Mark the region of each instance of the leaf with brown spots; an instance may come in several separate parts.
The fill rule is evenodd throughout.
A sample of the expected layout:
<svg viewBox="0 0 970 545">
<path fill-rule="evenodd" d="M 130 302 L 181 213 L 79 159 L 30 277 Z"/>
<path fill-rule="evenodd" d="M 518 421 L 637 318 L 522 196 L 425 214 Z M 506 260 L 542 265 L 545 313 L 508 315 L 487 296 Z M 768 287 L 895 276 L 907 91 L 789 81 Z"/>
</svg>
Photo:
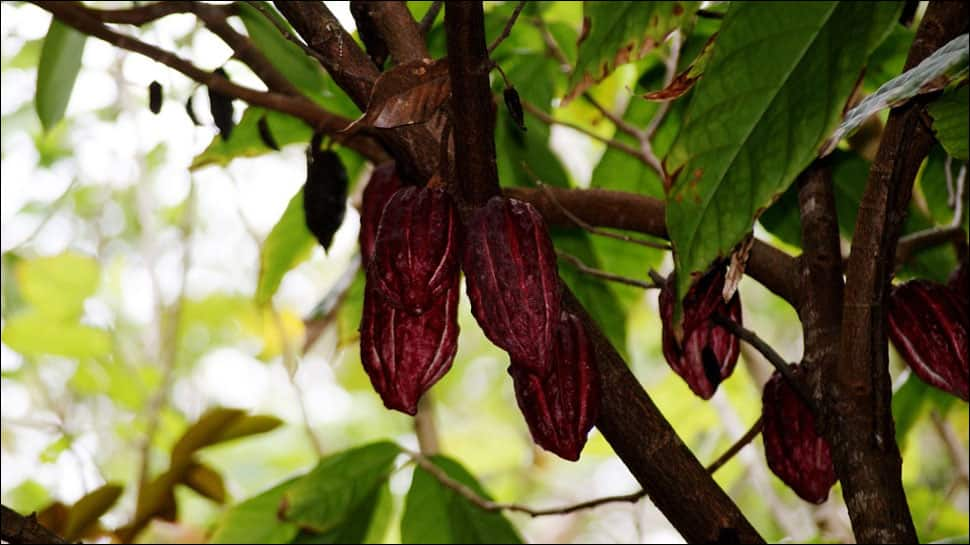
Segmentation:
<svg viewBox="0 0 970 545">
<path fill-rule="evenodd" d="M 679 98 L 688 92 L 701 77 L 713 50 L 713 45 L 715 42 L 717 34 L 711 36 L 698 55 L 686 70 L 676 76 L 665 88 L 642 95 L 642 98 L 650 101 L 663 102 L 670 101 Z"/>
<path fill-rule="evenodd" d="M 446 101 L 451 91 L 446 59 L 433 60 L 424 59 L 395 67 L 381 75 L 376 81 L 371 94 L 366 112 L 344 131 L 348 131 L 362 127 L 370 127 L 386 129 L 409 125 L 424 123 L 430 120 Z"/>
</svg>

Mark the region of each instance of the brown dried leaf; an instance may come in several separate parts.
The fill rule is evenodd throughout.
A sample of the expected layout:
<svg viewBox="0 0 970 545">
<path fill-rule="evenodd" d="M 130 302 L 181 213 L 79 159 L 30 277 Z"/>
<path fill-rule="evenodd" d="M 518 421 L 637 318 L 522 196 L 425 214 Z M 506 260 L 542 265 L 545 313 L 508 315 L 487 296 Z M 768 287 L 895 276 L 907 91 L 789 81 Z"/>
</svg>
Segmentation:
<svg viewBox="0 0 970 545">
<path fill-rule="evenodd" d="M 347 132 L 362 127 L 391 128 L 428 122 L 449 97 L 451 90 L 446 59 L 433 60 L 423 59 L 398 66 L 382 74 L 375 82 L 366 112 L 343 131 Z"/>
</svg>

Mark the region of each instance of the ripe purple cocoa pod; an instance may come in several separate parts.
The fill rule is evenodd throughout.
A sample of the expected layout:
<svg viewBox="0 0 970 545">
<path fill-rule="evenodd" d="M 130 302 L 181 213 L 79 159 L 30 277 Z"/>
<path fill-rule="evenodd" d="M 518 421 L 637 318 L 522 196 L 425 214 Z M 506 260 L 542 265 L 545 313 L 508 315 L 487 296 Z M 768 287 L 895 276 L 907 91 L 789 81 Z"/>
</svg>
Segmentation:
<svg viewBox="0 0 970 545">
<path fill-rule="evenodd" d="M 593 347 L 582 323 L 576 316 L 563 312 L 555 330 L 554 356 L 550 373 L 544 377 L 537 376 L 513 359 L 508 371 L 512 377 L 517 401 L 535 442 L 540 446 L 567 460 L 578 460 L 599 410 L 600 396 L 599 378 Z"/>
<path fill-rule="evenodd" d="M 763 437 L 765 453 L 769 468 L 801 498 L 811 503 L 820 504 L 827 500 L 829 489 L 837 482 L 828 442 L 817 431 L 814 417 L 810 409 L 779 372 L 775 371 L 763 389 Z M 797 366 L 790 365 L 797 373 Z"/>
<path fill-rule="evenodd" d="M 723 301 L 722 292 L 725 279 L 725 269 L 718 265 L 695 282 L 689 290 L 683 301 L 683 339 L 679 344 L 673 330 L 673 314 L 675 298 L 675 285 L 673 274 L 662 289 L 659 298 L 659 302 L 662 321 L 662 345 L 665 358 L 673 370 L 685 380 L 693 392 L 703 399 L 710 399 L 721 382 L 732 374 L 740 352 L 740 343 L 737 337 L 713 321 L 712 315 L 718 313 L 742 324 L 742 311 L 738 291 L 727 304 Z"/>
<path fill-rule="evenodd" d="M 555 251 L 544 222 L 538 211 L 529 203 L 497 196 L 473 213 L 468 224 L 463 266 L 472 312 L 487 337 L 495 344 L 508 352 L 512 362 L 543 378 L 549 373 L 554 333 L 561 309 L 561 295 Z"/>
<path fill-rule="evenodd" d="M 394 162 L 387 162 L 375 168 L 363 192 L 361 210 L 361 224 L 359 234 L 359 241 L 363 265 L 366 269 L 372 258 L 380 220 L 385 206 L 393 194 L 403 187 L 401 179 L 397 176 Z"/>
<path fill-rule="evenodd" d="M 454 275 L 446 292 L 423 314 L 413 315 L 387 304 L 381 293 L 371 286 L 365 288 L 363 314 L 360 328 L 361 360 L 374 388 L 380 395 L 386 407 L 412 415 L 416 414 L 419 398 L 450 369 L 456 352 L 459 329 L 457 318 L 459 291 L 459 276 Z"/>
<path fill-rule="evenodd" d="M 436 188 L 407 187 L 397 191 L 386 204 L 380 220 L 368 281 L 384 296 L 390 305 L 413 314 L 422 314 L 449 289 L 460 270 L 460 222 L 457 210 L 450 197 L 444 190 Z"/>
<path fill-rule="evenodd" d="M 889 335 L 897 349 L 918 377 L 927 383 L 966 401 L 970 400 L 968 385 L 970 381 L 970 368 L 968 360 L 968 314 L 963 302 L 955 291 L 944 285 L 924 280 L 913 280 L 892 288 L 889 309 Z"/>
</svg>

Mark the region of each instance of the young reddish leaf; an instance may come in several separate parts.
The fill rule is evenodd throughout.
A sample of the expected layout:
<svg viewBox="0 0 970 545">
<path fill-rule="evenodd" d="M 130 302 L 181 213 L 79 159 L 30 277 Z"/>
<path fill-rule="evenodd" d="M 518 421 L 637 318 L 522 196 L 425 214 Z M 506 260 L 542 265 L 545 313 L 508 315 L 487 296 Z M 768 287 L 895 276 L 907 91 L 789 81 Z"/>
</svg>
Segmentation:
<svg viewBox="0 0 970 545">
<path fill-rule="evenodd" d="M 358 127 L 393 128 L 406 125 L 419 124 L 429 121 L 450 96 L 451 90 L 446 59 L 433 60 L 423 59 L 394 67 L 381 75 L 375 83 L 368 104 L 366 112 L 358 119 L 344 130 L 348 131 Z"/>
</svg>

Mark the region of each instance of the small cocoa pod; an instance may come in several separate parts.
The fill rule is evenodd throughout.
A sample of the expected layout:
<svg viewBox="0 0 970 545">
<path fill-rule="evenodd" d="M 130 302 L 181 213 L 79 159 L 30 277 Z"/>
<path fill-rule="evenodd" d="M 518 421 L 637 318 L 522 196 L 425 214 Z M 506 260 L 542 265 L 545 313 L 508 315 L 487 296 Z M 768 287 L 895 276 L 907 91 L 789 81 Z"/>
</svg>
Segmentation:
<svg viewBox="0 0 970 545">
<path fill-rule="evenodd" d="M 712 315 L 718 313 L 738 323 L 742 324 L 742 311 L 738 291 L 727 304 L 721 296 L 725 279 L 725 269 L 718 264 L 694 283 L 683 300 L 683 333 L 682 342 L 678 343 L 673 330 L 673 314 L 675 298 L 675 282 L 672 274 L 661 291 L 659 301 L 662 323 L 662 345 L 665 358 L 673 370 L 685 380 L 693 392 L 703 399 L 710 399 L 721 382 L 732 374 L 740 352 L 740 340 L 734 335 L 713 321 Z"/>
<path fill-rule="evenodd" d="M 522 131 L 526 131 L 523 110 L 519 95 L 514 87 L 506 87 L 504 90 L 503 95 L 506 107 L 511 117 L 518 128 Z"/>
<path fill-rule="evenodd" d="M 837 482 L 828 442 L 817 431 L 814 417 L 810 409 L 779 372 L 775 371 L 763 389 L 763 439 L 767 464 L 772 471 L 801 498 L 811 503 L 820 504 L 827 499 L 829 490 Z M 797 373 L 797 366 L 790 365 Z"/>
<path fill-rule="evenodd" d="M 369 270 L 368 282 L 373 284 L 391 305 L 414 314 L 421 314 L 448 289 L 459 273 L 460 223 L 457 210 L 448 194 L 443 189 L 411 186 L 398 190 L 384 206 L 374 247 L 373 263 Z"/>
<path fill-rule="evenodd" d="M 970 400 L 968 385 L 970 381 L 970 368 L 968 360 L 968 317 L 966 309 L 958 294 L 945 285 L 923 280 L 913 280 L 892 288 L 889 309 L 889 335 L 897 349 L 918 377 L 927 383 L 966 401 Z"/>
<path fill-rule="evenodd" d="M 549 373 L 554 330 L 561 310 L 561 295 L 555 250 L 541 215 L 530 203 L 496 196 L 473 213 L 468 225 L 463 265 L 472 312 L 487 337 L 495 344 L 508 352 L 512 361 L 542 378 Z"/>
<path fill-rule="evenodd" d="M 307 177 L 303 191 L 303 205 L 307 227 L 327 251 L 335 233 L 342 223 L 345 214 L 348 182 L 347 173 L 339 156 L 333 150 L 320 150 L 320 137 L 315 135 L 306 153 L 307 161 Z"/>
<path fill-rule="evenodd" d="M 555 330 L 554 356 L 551 370 L 544 378 L 531 373 L 528 367 L 521 366 L 513 359 L 508 371 L 513 378 L 514 388 L 518 404 L 536 444 L 568 460 L 578 460 L 598 413 L 600 401 L 600 387 L 593 346 L 581 321 L 574 315 L 563 312 Z"/>
<path fill-rule="evenodd" d="M 397 176 L 395 162 L 387 162 L 374 169 L 368 182 L 363 191 L 360 218 L 359 241 L 363 265 L 366 269 L 372 258 L 379 225 L 385 205 L 394 193 L 403 187 L 402 180 Z"/>
<path fill-rule="evenodd" d="M 210 104 L 210 111 L 223 141 L 228 141 L 235 125 L 233 99 L 231 96 L 225 95 L 209 87 L 208 92 Z M 228 80 L 228 76 L 224 69 L 218 68 L 213 72 L 217 75 Z"/>
<path fill-rule="evenodd" d="M 162 87 L 160 83 L 156 81 L 152 81 L 149 86 L 149 109 L 154 114 L 158 114 L 161 109 L 163 100 Z"/>
<path fill-rule="evenodd" d="M 416 316 L 387 304 L 382 295 L 372 285 L 365 288 L 363 314 L 360 328 L 361 360 L 374 388 L 378 392 L 387 408 L 414 415 L 421 396 L 450 369 L 456 352 L 459 329 L 457 318 L 459 291 L 459 275 L 453 275 L 449 287 L 425 313 Z"/>
</svg>

